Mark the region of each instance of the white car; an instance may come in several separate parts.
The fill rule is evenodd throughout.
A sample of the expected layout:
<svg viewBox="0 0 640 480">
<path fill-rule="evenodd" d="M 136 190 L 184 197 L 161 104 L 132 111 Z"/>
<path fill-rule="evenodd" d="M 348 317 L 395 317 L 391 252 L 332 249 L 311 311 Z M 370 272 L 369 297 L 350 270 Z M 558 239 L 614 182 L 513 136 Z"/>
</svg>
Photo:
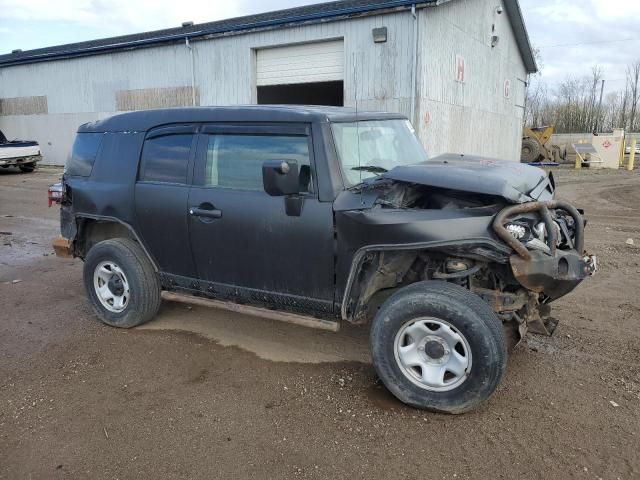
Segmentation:
<svg viewBox="0 0 640 480">
<path fill-rule="evenodd" d="M 16 140 L 9 141 L 0 130 L 0 167 L 7 168 L 11 166 L 15 166 L 19 167 L 21 171 L 26 173 L 34 171 L 37 162 L 42 159 L 40 148 L 38 143 L 34 141 Z"/>
<path fill-rule="evenodd" d="M 640 141 L 638 141 L 637 145 L 636 143 L 635 154 L 638 155 L 640 154 Z M 630 154 L 631 152 L 631 146 L 629 145 L 628 144 L 625 148 L 625 154 Z"/>
</svg>

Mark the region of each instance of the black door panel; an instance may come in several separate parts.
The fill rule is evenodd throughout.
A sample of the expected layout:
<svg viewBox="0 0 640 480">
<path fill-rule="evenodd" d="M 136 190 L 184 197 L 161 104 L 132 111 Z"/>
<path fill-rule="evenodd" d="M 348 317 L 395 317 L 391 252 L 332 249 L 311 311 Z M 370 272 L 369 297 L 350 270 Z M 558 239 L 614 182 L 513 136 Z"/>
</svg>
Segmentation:
<svg viewBox="0 0 640 480">
<path fill-rule="evenodd" d="M 242 289 L 250 291 L 252 300 L 259 298 L 265 303 L 277 303 L 304 308 L 314 304 L 324 304 L 323 311 L 331 310 L 334 299 L 334 235 L 332 203 L 318 201 L 316 194 L 303 191 L 303 208 L 300 216 L 288 216 L 285 211 L 285 197 L 271 197 L 262 189 L 261 180 L 262 160 L 267 159 L 293 160 L 303 165 L 313 160 L 309 129 L 287 130 L 280 126 L 272 132 L 262 124 L 255 133 L 246 125 L 240 132 L 218 131 L 200 134 L 195 169 L 196 174 L 188 201 L 190 207 L 189 224 L 192 250 L 199 279 L 237 289 L 222 288 L 218 291 L 231 291 L 242 297 Z M 313 190 L 313 182 L 306 182 L 305 189 Z"/>
<path fill-rule="evenodd" d="M 194 187 L 190 195 L 189 204 L 212 203 L 225 214 L 207 224 L 192 216 L 190 226 L 192 246 L 197 264 L 198 276 L 204 280 L 231 285 L 280 293 L 314 298 L 326 301 L 333 301 L 333 220 L 331 204 L 321 203 L 314 199 L 305 199 L 301 217 L 292 217 L 285 214 L 284 197 L 269 197 L 265 192 L 256 192 Z"/>
<path fill-rule="evenodd" d="M 196 125 L 180 125 L 155 129 L 147 134 L 141 156 L 139 173 L 135 189 L 136 226 L 151 254 L 155 259 L 161 271 L 177 275 L 192 277 L 196 276 L 189 238 L 189 186 L 197 136 L 195 135 Z"/>
<path fill-rule="evenodd" d="M 196 273 L 191 252 L 188 230 L 188 205 L 189 187 L 185 185 L 168 185 L 164 184 L 139 182 L 136 186 L 135 192 L 136 202 L 136 216 L 139 229 L 148 249 L 158 264 L 161 271 L 183 276 L 195 277 Z"/>
</svg>

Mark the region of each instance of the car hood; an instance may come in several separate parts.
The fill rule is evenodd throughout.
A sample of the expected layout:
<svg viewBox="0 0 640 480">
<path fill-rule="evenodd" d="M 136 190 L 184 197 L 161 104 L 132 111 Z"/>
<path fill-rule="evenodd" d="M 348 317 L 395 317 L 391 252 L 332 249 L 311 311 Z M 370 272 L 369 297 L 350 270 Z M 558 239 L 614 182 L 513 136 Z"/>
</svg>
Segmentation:
<svg viewBox="0 0 640 480">
<path fill-rule="evenodd" d="M 466 192 L 499 196 L 512 203 L 521 203 L 534 200 L 547 200 L 552 198 L 554 189 L 553 179 L 541 169 L 517 162 L 498 160 L 484 157 L 450 154 L 445 154 L 421 163 L 396 167 L 383 174 L 382 177 L 397 181 Z"/>
</svg>

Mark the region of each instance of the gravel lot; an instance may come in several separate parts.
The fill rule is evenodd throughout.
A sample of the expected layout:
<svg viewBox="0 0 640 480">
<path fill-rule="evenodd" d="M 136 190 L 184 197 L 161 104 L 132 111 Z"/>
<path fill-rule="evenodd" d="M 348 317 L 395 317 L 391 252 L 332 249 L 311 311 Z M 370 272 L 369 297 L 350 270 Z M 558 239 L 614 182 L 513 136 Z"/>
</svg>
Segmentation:
<svg viewBox="0 0 640 480">
<path fill-rule="evenodd" d="M 0 479 L 265 478 L 465 479 L 470 478 L 543 479 L 640 479 L 640 171 L 556 171 L 560 195 L 588 211 L 587 248 L 598 255 L 600 272 L 554 306 L 560 324 L 553 338 L 531 336 L 512 353 L 503 383 L 490 402 L 470 414 L 454 417 L 417 411 L 399 404 L 379 385 L 368 359 L 365 329 L 345 328 L 337 335 L 201 307 L 165 303 L 158 318 L 143 328 L 125 331 L 102 326 L 90 312 L 81 284 L 81 261 L 55 258 L 49 245 L 58 228 L 58 208 L 46 208 L 46 188 L 61 172 L 43 168 L 32 174 L 0 170 Z"/>
</svg>

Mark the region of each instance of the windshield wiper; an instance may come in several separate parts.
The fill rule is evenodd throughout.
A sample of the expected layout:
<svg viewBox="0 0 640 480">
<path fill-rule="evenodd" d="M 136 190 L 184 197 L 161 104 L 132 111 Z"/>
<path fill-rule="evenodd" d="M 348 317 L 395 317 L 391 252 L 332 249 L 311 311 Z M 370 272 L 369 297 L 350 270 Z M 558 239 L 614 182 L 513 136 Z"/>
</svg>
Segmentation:
<svg viewBox="0 0 640 480">
<path fill-rule="evenodd" d="M 388 172 L 388 170 L 382 167 L 377 166 L 373 165 L 365 165 L 363 166 L 359 166 L 351 168 L 351 170 L 358 171 L 363 171 L 373 173 L 384 173 Z"/>
</svg>

